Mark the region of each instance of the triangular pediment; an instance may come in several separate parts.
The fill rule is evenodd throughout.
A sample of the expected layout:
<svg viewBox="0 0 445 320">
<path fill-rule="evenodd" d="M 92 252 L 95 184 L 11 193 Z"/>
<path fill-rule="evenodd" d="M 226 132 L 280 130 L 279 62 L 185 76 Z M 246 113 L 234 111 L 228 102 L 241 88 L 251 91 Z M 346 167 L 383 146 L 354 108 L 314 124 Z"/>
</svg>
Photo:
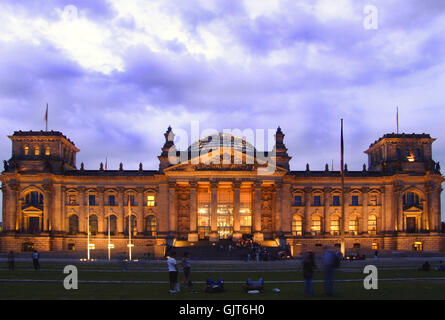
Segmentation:
<svg viewBox="0 0 445 320">
<path fill-rule="evenodd" d="M 24 214 L 25 213 L 29 213 L 42 212 L 42 209 L 31 205 L 23 209 Z"/>
<path fill-rule="evenodd" d="M 241 152 L 233 148 L 220 148 L 204 154 L 193 157 L 184 161 L 179 160 L 179 163 L 165 169 L 164 172 L 176 172 L 180 171 L 185 172 L 208 171 L 251 171 L 264 170 L 269 167 L 268 162 L 264 160 L 270 159 L 266 157 L 262 158 L 258 158 L 253 154 Z M 276 166 L 274 171 L 283 172 L 287 172 L 286 169 Z"/>
<path fill-rule="evenodd" d="M 405 213 L 420 213 L 423 211 L 417 207 L 413 206 L 414 207 L 411 207 L 407 209 L 404 210 Z"/>
</svg>

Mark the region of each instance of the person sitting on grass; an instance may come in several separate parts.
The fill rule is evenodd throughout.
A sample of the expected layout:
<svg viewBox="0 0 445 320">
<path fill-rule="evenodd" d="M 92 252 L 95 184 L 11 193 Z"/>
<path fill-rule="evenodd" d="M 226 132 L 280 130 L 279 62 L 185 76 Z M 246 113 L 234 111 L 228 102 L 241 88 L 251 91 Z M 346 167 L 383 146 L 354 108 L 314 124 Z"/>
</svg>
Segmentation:
<svg viewBox="0 0 445 320">
<path fill-rule="evenodd" d="M 419 267 L 419 271 L 430 271 L 431 267 L 428 261 L 426 261 L 421 267 L 420 269 Z"/>
<path fill-rule="evenodd" d="M 215 282 L 210 278 L 207 279 L 206 283 L 206 287 L 204 288 L 204 292 L 209 293 L 218 293 L 223 292 L 225 291 L 224 286 L 224 282 L 222 277 Z"/>
<path fill-rule="evenodd" d="M 248 279 L 244 285 L 243 286 L 244 291 L 246 292 L 254 290 L 258 290 L 259 292 L 263 292 L 264 290 L 264 282 L 263 278 L 261 278 L 257 281 L 252 281 L 249 277 Z"/>
<path fill-rule="evenodd" d="M 445 271 L 445 266 L 442 261 L 439 261 L 439 263 L 436 267 L 435 270 L 438 271 Z"/>
</svg>

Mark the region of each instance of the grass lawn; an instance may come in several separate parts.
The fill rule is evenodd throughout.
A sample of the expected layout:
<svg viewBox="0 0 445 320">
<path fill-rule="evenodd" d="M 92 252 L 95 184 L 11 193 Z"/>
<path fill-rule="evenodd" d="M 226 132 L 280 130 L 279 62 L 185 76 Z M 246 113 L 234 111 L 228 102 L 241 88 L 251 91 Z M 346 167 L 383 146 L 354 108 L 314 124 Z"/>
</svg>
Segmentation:
<svg viewBox="0 0 445 320">
<path fill-rule="evenodd" d="M 445 273 L 432 272 L 422 272 L 415 270 L 385 270 L 379 269 L 379 290 L 364 290 L 362 281 L 340 282 L 336 283 L 336 294 L 334 298 L 323 296 L 323 283 L 315 283 L 315 297 L 307 297 L 303 295 L 303 283 L 267 283 L 267 281 L 289 281 L 302 280 L 301 271 L 259 271 L 243 272 L 236 268 L 231 272 L 229 264 L 224 272 L 210 272 L 212 265 L 201 265 L 196 269 L 201 271 L 193 273 L 193 282 L 205 281 L 208 276 L 215 280 L 221 276 L 225 279 L 226 292 L 219 294 L 191 293 L 184 288 L 180 293 L 172 295 L 168 291 L 168 284 L 148 283 L 129 283 L 133 281 L 168 281 L 168 273 L 159 271 L 164 269 L 164 265 L 156 265 L 130 266 L 126 272 L 122 272 L 120 264 L 77 264 L 79 272 L 79 290 L 65 290 L 62 283 L 65 276 L 62 271 L 65 264 L 59 263 L 45 263 L 40 271 L 31 270 L 30 265 L 26 263 L 18 263 L 16 271 L 10 272 L 3 267 L 0 271 L 0 299 L 153 299 L 196 299 L 200 300 L 209 299 L 245 300 L 254 299 L 370 299 L 445 299 Z M 240 283 L 229 283 L 235 281 L 243 282 L 249 277 L 254 280 L 263 277 L 266 282 L 264 294 L 252 295 L 242 292 Z M 337 270 L 336 280 L 363 280 L 365 276 L 358 267 L 356 271 L 347 271 Z M 395 278 L 420 278 L 420 280 L 384 281 Z M 195 289 L 200 291 L 205 285 L 201 283 L 195 283 Z M 322 280 L 322 273 L 317 271 L 315 279 Z M 278 288 L 282 291 L 278 294 L 272 292 L 272 288 Z M 14 281 L 9 283 L 7 280 L 36 280 L 23 282 Z M 106 281 L 122 281 L 125 283 L 110 283 Z M 92 283 L 87 281 L 104 281 L 101 283 Z M 430 280 L 426 278 L 444 278 L 436 280 Z"/>
</svg>

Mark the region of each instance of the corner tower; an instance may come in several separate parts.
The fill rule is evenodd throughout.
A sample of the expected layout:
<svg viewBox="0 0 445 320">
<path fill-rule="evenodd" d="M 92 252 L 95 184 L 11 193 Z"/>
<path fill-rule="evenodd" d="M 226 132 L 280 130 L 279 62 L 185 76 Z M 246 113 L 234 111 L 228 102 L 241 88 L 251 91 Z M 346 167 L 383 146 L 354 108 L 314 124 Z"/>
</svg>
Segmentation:
<svg viewBox="0 0 445 320">
<path fill-rule="evenodd" d="M 76 155 L 79 149 L 75 147 L 74 143 L 66 137 L 61 132 L 55 131 L 15 131 L 13 135 L 9 136 L 12 142 L 12 156 L 10 160 L 4 163 L 5 171 L 30 172 L 52 172 L 57 173 L 66 170 L 76 170 Z"/>
<path fill-rule="evenodd" d="M 376 171 L 392 173 L 401 172 L 413 172 L 424 173 L 428 171 L 436 172 L 440 170 L 439 165 L 432 159 L 432 143 L 437 139 L 431 138 L 430 134 L 393 134 L 386 134 L 381 138 L 370 145 L 369 149 L 365 152 L 368 156 L 369 171 Z"/>
</svg>

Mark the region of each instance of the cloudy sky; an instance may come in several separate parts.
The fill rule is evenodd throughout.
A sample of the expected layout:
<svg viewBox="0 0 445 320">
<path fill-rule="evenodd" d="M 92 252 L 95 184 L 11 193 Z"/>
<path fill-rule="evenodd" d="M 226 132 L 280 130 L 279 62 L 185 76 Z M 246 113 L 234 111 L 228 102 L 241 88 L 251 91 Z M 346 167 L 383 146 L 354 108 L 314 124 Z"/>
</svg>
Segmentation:
<svg viewBox="0 0 445 320">
<path fill-rule="evenodd" d="M 335 168 L 339 166 L 339 118 L 345 118 L 346 161 L 350 170 L 359 170 L 367 160 L 363 151 L 378 137 L 396 130 L 395 109 L 400 106 L 400 130 L 404 132 L 429 133 L 438 139 L 434 146 L 434 159 L 445 163 L 445 141 L 443 104 L 445 76 L 445 2 L 436 0 L 307 0 L 172 0 L 82 1 L 48 0 L 24 1 L 2 0 L 0 6 L 0 159 L 10 158 L 10 143 L 6 136 L 16 130 L 44 130 L 45 103 L 49 103 L 49 129 L 62 131 L 81 148 L 77 163 L 84 162 L 87 169 L 97 169 L 107 156 L 109 169 L 116 168 L 122 160 L 125 169 L 136 169 L 140 161 L 146 169 L 156 169 L 164 132 L 170 124 L 174 129 L 190 131 L 190 121 L 199 121 L 200 129 L 275 129 L 279 124 L 286 135 L 285 141 L 292 157 L 291 169 L 302 170 L 308 162 L 313 170 L 321 170 L 333 160 Z M 378 29 L 364 28 L 370 12 L 364 9 L 370 5 L 378 11 Z"/>
</svg>

